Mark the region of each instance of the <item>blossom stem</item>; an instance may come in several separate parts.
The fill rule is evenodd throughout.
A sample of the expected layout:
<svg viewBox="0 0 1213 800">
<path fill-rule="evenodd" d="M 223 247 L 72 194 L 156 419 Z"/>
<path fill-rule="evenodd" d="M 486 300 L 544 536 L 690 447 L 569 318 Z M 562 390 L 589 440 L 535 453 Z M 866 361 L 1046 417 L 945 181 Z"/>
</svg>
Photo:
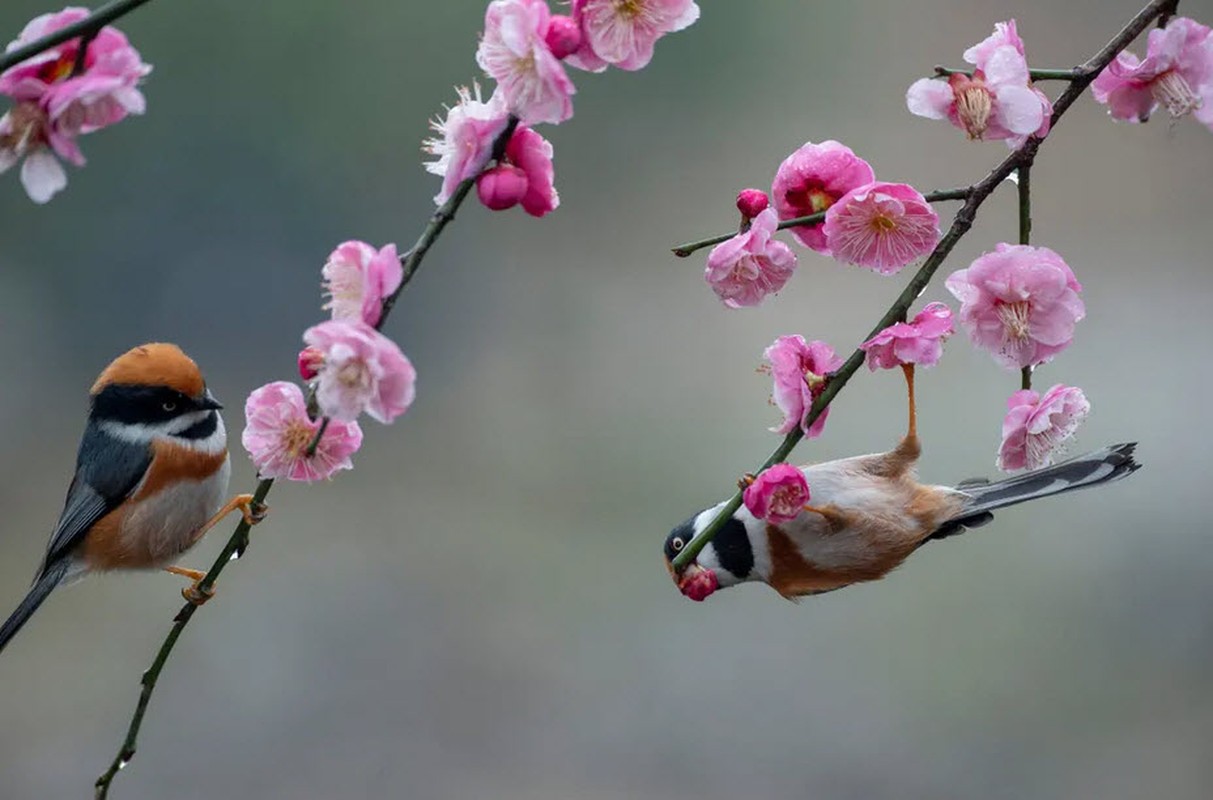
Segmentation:
<svg viewBox="0 0 1213 800">
<path fill-rule="evenodd" d="M 692 242 L 685 243 L 672 248 L 672 253 L 681 258 L 687 257 L 698 250 L 726 241 L 736 235 L 735 231 Z M 930 202 L 956 200 L 964 200 L 970 191 L 970 186 L 931 192 L 924 195 L 925 199 Z M 784 220 L 777 225 L 777 229 L 781 230 L 802 225 L 821 223 L 825 218 L 826 212 L 822 211 L 813 214 Z"/>
<path fill-rule="evenodd" d="M 1050 80 L 1063 81 L 1069 81 L 1078 80 L 1086 77 L 1086 66 L 1067 69 L 1029 69 L 1029 77 L 1035 81 L 1046 81 Z M 934 77 L 947 77 L 953 75 L 963 75 L 971 77 L 973 72 L 973 68 L 950 68 L 937 64 L 934 68 Z"/>
<path fill-rule="evenodd" d="M 1022 146 L 1010 154 L 983 179 L 969 189 L 964 204 L 954 217 L 951 225 L 936 247 L 863 342 L 900 318 L 926 287 L 959 240 L 970 230 L 980 206 L 1006 178 L 1022 166 L 1031 164 L 1043 139 L 1031 135 Z M 1094 56 L 1081 66 L 1083 76 L 1074 78 L 1054 104 L 1050 133 L 1067 110 L 1083 93 L 1094 79 L 1108 64 L 1161 14 L 1174 12 L 1179 0 L 1152 0 L 1112 39 Z M 857 348 L 847 359 L 839 370 L 829 376 L 825 388 L 813 403 L 802 424 L 803 428 L 810 428 L 864 362 L 865 353 Z M 689 542 L 672 562 L 675 571 L 681 573 L 740 507 L 743 501 L 742 492 L 736 491 L 702 532 Z M 763 465 L 753 473 L 757 474 L 777 463 L 784 462 L 803 437 L 802 429 L 798 428 L 787 435 Z"/>
<path fill-rule="evenodd" d="M 1021 371 L 1021 390 L 1027 390 L 1031 389 L 1031 384 L 1033 371 L 1033 367 L 1029 365 L 1022 368 Z"/>
<path fill-rule="evenodd" d="M 105 800 L 115 776 L 129 763 L 136 753 L 137 738 L 149 703 L 163 669 L 185 627 L 199 607 L 188 602 L 178 612 L 169 631 L 149 669 L 143 674 L 140 694 L 123 743 L 109 767 L 95 782 L 95 800 Z M 401 285 L 384 303 L 377 328 L 382 327 L 404 286 L 420 267 L 423 258 L 448 224 L 474 184 L 475 178 L 463 181 L 451 197 L 433 214 L 414 247 L 401 258 L 405 272 Z M 198 584 L 199 591 L 205 593 L 213 587 L 218 577 L 233 559 L 241 556 L 249 543 L 250 524 L 243 518 L 213 564 Z M 494 143 L 494 158 L 500 158 L 519 121 L 512 117 L 510 122 Z M 262 505 L 275 481 L 269 478 L 260 478 L 253 496 L 253 506 Z M 324 418 L 308 449 L 308 454 L 313 455 L 328 424 L 328 418 Z"/>
<path fill-rule="evenodd" d="M 101 28 L 136 9 L 151 0 L 116 0 L 98 9 L 87 17 L 21 47 L 16 48 L 0 55 L 0 72 L 74 38 L 85 37 L 86 41 L 94 37 Z"/>
<path fill-rule="evenodd" d="M 1030 245 L 1032 221 L 1031 223 L 1031 185 L 1030 181 L 1031 169 L 1031 164 L 1023 164 L 1017 168 L 1016 174 L 1017 178 L 1019 231 L 1019 245 Z M 1021 389 L 1031 389 L 1032 366 L 1024 366 L 1021 371 Z"/>
</svg>

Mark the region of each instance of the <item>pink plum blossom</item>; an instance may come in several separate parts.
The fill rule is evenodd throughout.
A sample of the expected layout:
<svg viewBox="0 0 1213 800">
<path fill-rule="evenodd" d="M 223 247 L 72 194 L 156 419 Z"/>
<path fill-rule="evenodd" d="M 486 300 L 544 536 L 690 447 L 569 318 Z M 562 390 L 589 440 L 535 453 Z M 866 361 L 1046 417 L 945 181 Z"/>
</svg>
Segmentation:
<svg viewBox="0 0 1213 800">
<path fill-rule="evenodd" d="M 866 363 L 870 370 L 888 369 L 907 364 L 915 364 L 927 367 L 936 366 L 942 355 L 943 342 L 954 332 L 952 312 L 948 306 L 939 302 L 932 302 L 925 307 L 909 322 L 898 322 L 886 328 L 860 346 L 866 353 Z"/>
<path fill-rule="evenodd" d="M 520 201 L 524 210 L 532 216 L 541 217 L 559 207 L 559 196 L 554 186 L 553 148 L 549 141 L 528 126 L 519 125 L 505 149 L 505 159 L 523 171 L 526 178 L 526 190 Z"/>
<path fill-rule="evenodd" d="M 778 221 L 774 210 L 769 208 L 758 214 L 747 230 L 715 246 L 708 256 L 705 278 L 718 297 L 730 308 L 758 305 L 765 296 L 780 291 L 791 276 L 798 259 L 788 246 L 772 237 L 777 228 Z"/>
<path fill-rule="evenodd" d="M 359 449 L 363 435 L 357 422 L 331 419 L 311 456 L 306 452 L 323 423 L 309 418 L 303 393 L 296 384 L 280 381 L 265 385 L 251 392 L 245 404 L 246 426 L 242 433 L 241 441 L 261 477 L 310 482 L 331 477 L 337 471 L 352 468 L 351 455 Z"/>
<path fill-rule="evenodd" d="M 1146 58 L 1142 60 L 1128 50 L 1120 52 L 1115 60 L 1091 84 L 1092 93 L 1097 101 L 1108 106 L 1112 118 L 1136 122 L 1145 121 L 1161 103 L 1174 119 L 1192 112 L 1201 123 L 1213 130 L 1213 33 L 1210 28 L 1184 17 L 1175 17 L 1165 28 L 1153 30 L 1149 33 Z"/>
<path fill-rule="evenodd" d="M 764 470 L 744 489 L 743 498 L 746 508 L 757 518 L 776 524 L 791 521 L 798 517 L 810 500 L 810 489 L 805 475 L 800 468 L 786 463 L 781 463 Z"/>
<path fill-rule="evenodd" d="M 67 178 L 55 155 L 81 167 L 85 160 L 76 143 L 77 137 L 120 121 L 129 114 L 142 114 L 146 105 L 137 85 L 151 70 L 119 30 L 104 26 L 94 37 L 80 59 L 80 37 L 51 48 L 0 73 L 0 92 L 13 98 L 17 103 L 0 120 L 0 173 L 24 159 L 20 178 L 27 192 L 35 202 L 44 203 L 66 186 Z M 87 9 L 70 7 L 60 12 L 42 15 L 31 21 L 7 48 L 8 52 L 88 17 Z M 81 74 L 73 75 L 78 60 L 81 66 Z"/>
<path fill-rule="evenodd" d="M 769 206 L 769 198 L 766 192 L 753 188 L 749 188 L 739 191 L 736 200 L 736 206 L 745 221 L 756 217 Z"/>
<path fill-rule="evenodd" d="M 993 34 L 965 51 L 964 59 L 976 66 L 972 76 L 954 74 L 945 82 L 927 78 L 916 81 L 906 93 L 907 105 L 911 113 L 931 119 L 948 119 L 972 139 L 1004 139 L 1012 147 L 1019 147 L 1029 135 L 1044 136 L 1049 132 L 1052 103 L 1045 94 L 1031 85 L 1023 41 L 1018 35 L 1014 20 L 996 24 Z"/>
<path fill-rule="evenodd" d="M 486 207 L 492 210 L 506 210 L 518 204 L 526 194 L 528 185 L 526 173 L 520 168 L 511 164 L 500 164 L 484 171 L 476 180 L 477 196 Z"/>
<path fill-rule="evenodd" d="M 852 150 L 836 141 L 828 140 L 819 144 L 807 142 L 786 158 L 778 168 L 772 186 L 771 197 L 780 220 L 802 217 L 825 211 L 850 190 L 875 181 L 874 172 L 868 163 L 854 154 Z M 803 245 L 825 255 L 830 255 L 830 250 L 820 224 L 795 226 L 790 231 Z"/>
<path fill-rule="evenodd" d="M 771 431 L 785 435 L 799 427 L 809 439 L 821 435 L 829 412 L 828 406 L 809 428 L 805 426 L 813 402 L 825 388 L 827 376 L 841 367 L 844 362 L 827 343 L 820 341 L 807 342 L 801 335 L 780 336 L 764 353 L 773 382 L 772 399 L 784 416 L 784 421 Z"/>
<path fill-rule="evenodd" d="M 960 321 L 975 346 L 989 351 L 998 362 L 1008 369 L 1017 369 L 1047 362 L 1070 345 L 1076 323 L 1085 316 L 1085 306 L 1078 295 L 1082 287 L 1065 261 L 1049 248 L 999 243 L 993 252 L 984 253 L 966 269 L 955 271 L 946 281 L 947 289 L 961 302 Z"/>
<path fill-rule="evenodd" d="M 828 208 L 822 229 L 828 249 L 836 259 L 868 268 L 885 275 L 895 274 L 910 262 L 932 251 L 940 238 L 939 219 L 932 207 L 916 189 L 906 184 L 875 182 L 851 190 Z"/>
<path fill-rule="evenodd" d="M 347 241 L 338 246 L 329 256 L 322 270 L 325 289 L 330 298 L 325 308 L 331 309 L 332 319 L 349 320 L 360 320 L 373 327 L 378 325 L 382 312 L 383 301 L 400 287 L 403 277 L 403 269 L 394 244 L 389 244 L 378 250 L 363 241 Z"/>
<path fill-rule="evenodd" d="M 572 16 L 580 25 L 582 40 L 580 49 L 567 60 L 576 67 L 595 72 L 602 71 L 609 65 L 626 70 L 638 70 L 650 63 L 656 41 L 664 35 L 686 28 L 698 19 L 701 10 L 693 0 L 572 0 Z"/>
<path fill-rule="evenodd" d="M 1052 387 L 1042 397 L 1032 390 L 1021 390 L 1012 394 L 1008 400 L 1008 412 L 1002 425 L 1002 440 L 998 457 L 998 467 L 1005 471 L 1041 468 L 1052 464 L 1057 456 L 1064 452 L 1065 441 L 1070 439 L 1089 413 L 1090 406 L 1081 389 L 1058 384 Z"/>
<path fill-rule="evenodd" d="M 446 119 L 430 121 L 430 128 L 439 135 L 424 141 L 422 150 L 438 158 L 424 165 L 427 171 L 443 177 L 442 188 L 433 200 L 440 205 L 450 198 L 459 184 L 480 174 L 491 158 L 495 141 L 507 126 L 509 115 L 502 94 L 497 90 L 487 102 L 482 102 L 479 84 L 473 84 L 473 88 L 459 87 L 457 91 L 459 100 L 454 108 L 448 108 Z"/>
<path fill-rule="evenodd" d="M 67 175 L 55 155 L 81 167 L 86 161 L 78 146 L 75 133 L 64 129 L 50 120 L 45 110 L 36 102 L 19 102 L 0 118 L 0 174 L 24 159 L 20 174 L 21 182 L 31 200 L 42 205 L 67 186 Z"/>
<path fill-rule="evenodd" d="M 526 124 L 545 122 L 557 124 L 571 117 L 573 112 L 571 97 L 576 90 L 559 60 L 550 49 L 546 39 L 551 15 L 545 0 L 492 0 L 486 11 L 485 30 L 476 54 L 477 64 L 497 81 L 508 110 Z"/>
<path fill-rule="evenodd" d="M 381 423 L 389 423 L 409 408 L 415 396 L 416 373 L 409 360 L 390 339 L 361 321 L 333 320 L 309 328 L 304 334 L 305 343 L 323 353 L 324 359 L 319 371 L 316 398 L 322 412 L 335 420 L 354 421 L 363 410 Z"/>
</svg>

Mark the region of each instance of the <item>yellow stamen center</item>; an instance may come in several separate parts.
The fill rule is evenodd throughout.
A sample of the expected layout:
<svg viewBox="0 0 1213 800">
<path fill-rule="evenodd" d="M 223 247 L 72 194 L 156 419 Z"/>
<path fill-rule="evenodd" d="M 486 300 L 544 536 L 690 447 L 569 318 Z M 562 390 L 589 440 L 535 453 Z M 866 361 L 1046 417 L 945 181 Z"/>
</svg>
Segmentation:
<svg viewBox="0 0 1213 800">
<path fill-rule="evenodd" d="M 1152 97 L 1165 107 L 1172 118 L 1179 118 L 1201 107 L 1202 103 L 1202 98 L 1195 94 L 1185 78 L 1173 70 L 1165 73 L 1157 78 L 1150 86 Z"/>
<path fill-rule="evenodd" d="M 282 436 L 283 448 L 293 460 L 304 456 L 308 447 L 315 436 L 314 430 L 307 424 L 300 420 L 296 420 L 289 423 Z"/>
<path fill-rule="evenodd" d="M 1009 338 L 1020 341 L 1028 338 L 1030 331 L 1029 317 L 1030 311 L 1030 304 L 1026 300 L 998 305 L 998 313 Z"/>
</svg>

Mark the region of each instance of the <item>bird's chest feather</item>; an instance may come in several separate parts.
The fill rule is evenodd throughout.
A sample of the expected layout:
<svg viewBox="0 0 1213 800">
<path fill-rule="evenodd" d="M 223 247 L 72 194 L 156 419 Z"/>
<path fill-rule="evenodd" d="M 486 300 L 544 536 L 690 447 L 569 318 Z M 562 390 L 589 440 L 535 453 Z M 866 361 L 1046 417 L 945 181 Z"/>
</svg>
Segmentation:
<svg viewBox="0 0 1213 800">
<path fill-rule="evenodd" d="M 171 562 L 194 543 L 196 533 L 223 504 L 231 471 L 227 451 L 209 454 L 171 443 L 157 442 L 153 445 L 155 455 L 144 477 L 127 502 L 99 522 L 88 541 L 91 566 L 102 569 L 159 567 Z"/>
</svg>

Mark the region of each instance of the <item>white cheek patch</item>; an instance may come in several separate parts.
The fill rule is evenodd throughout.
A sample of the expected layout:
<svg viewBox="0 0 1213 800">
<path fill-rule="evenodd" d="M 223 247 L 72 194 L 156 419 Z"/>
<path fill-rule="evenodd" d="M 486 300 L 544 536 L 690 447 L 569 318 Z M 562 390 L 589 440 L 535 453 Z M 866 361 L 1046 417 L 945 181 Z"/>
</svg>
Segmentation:
<svg viewBox="0 0 1213 800">
<path fill-rule="evenodd" d="M 175 419 L 160 423 L 121 423 L 110 420 L 106 420 L 99 423 L 101 430 L 121 441 L 133 444 L 149 444 L 158 440 L 164 441 L 202 453 L 213 455 L 222 452 L 226 447 L 226 431 L 222 416 L 216 411 L 216 429 L 204 439 L 184 439 L 177 435 L 205 420 L 210 411 L 204 410 L 183 415 Z"/>
</svg>

